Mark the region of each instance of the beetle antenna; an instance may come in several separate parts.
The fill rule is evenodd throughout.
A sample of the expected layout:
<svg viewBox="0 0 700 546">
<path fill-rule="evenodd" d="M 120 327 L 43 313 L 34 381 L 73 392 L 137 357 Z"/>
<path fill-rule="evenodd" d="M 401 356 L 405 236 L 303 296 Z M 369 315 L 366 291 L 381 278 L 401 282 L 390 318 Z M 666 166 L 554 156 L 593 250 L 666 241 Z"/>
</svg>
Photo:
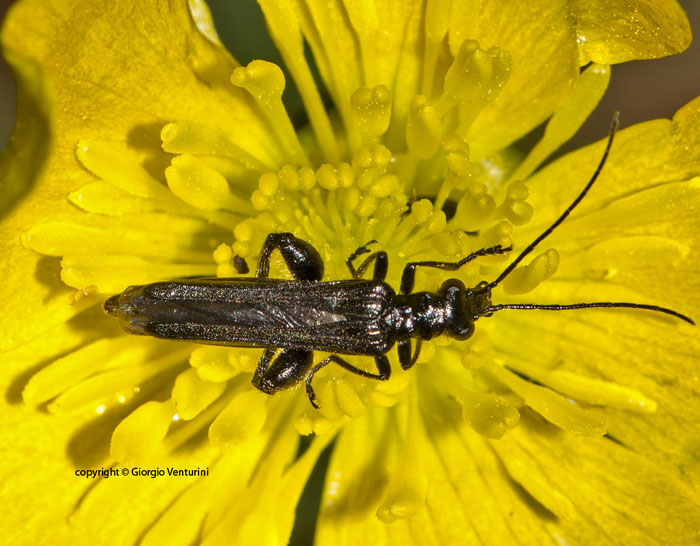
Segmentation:
<svg viewBox="0 0 700 546">
<path fill-rule="evenodd" d="M 562 305 L 556 304 L 549 305 L 531 304 L 502 304 L 489 306 L 483 311 L 482 315 L 488 316 L 497 311 L 505 309 L 526 310 L 549 310 L 554 311 L 603 307 L 610 308 L 630 308 L 650 310 L 667 314 L 678 318 L 695 326 L 695 322 L 687 316 L 673 310 L 659 306 L 624 302 L 592 302 L 590 303 L 583 303 Z"/>
<path fill-rule="evenodd" d="M 583 199 L 599 176 L 606 161 L 609 154 L 614 137 L 619 125 L 619 112 L 615 111 L 613 115 L 607 143 L 604 153 L 593 175 L 585 187 L 571 204 L 561 215 L 557 220 L 542 233 L 519 254 L 496 279 L 487 285 L 484 289 L 491 289 L 496 286 L 511 273 L 524 258 L 529 254 L 566 219 L 573 210 Z"/>
</svg>

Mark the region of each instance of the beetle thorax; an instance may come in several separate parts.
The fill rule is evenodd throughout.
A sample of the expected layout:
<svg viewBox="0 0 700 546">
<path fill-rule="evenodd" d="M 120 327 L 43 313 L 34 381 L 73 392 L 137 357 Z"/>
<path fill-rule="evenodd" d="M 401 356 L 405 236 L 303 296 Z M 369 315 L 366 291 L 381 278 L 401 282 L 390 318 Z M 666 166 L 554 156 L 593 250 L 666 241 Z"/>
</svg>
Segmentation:
<svg viewBox="0 0 700 546">
<path fill-rule="evenodd" d="M 449 321 L 448 311 L 444 298 L 434 293 L 426 292 L 416 292 L 411 294 L 395 296 L 392 315 L 394 331 L 399 339 L 413 337 L 427 340 L 439 335 L 446 329 Z"/>
</svg>

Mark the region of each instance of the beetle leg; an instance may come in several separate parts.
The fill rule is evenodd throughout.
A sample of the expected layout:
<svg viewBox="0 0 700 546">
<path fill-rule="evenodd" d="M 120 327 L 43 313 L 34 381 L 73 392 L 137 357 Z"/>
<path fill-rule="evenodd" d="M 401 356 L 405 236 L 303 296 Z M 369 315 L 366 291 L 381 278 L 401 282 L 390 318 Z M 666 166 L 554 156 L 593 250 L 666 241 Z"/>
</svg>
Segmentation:
<svg viewBox="0 0 700 546">
<path fill-rule="evenodd" d="M 306 387 L 307 395 L 313 407 L 319 409 L 318 405 L 315 401 L 315 393 L 311 384 L 314 374 L 327 365 L 332 362 L 351 372 L 366 378 L 385 381 L 389 379 L 391 373 L 391 369 L 389 361 L 386 355 L 375 356 L 376 365 L 379 372 L 378 374 L 371 373 L 356 367 L 343 359 L 337 355 L 331 355 L 312 368 L 306 379 Z"/>
<path fill-rule="evenodd" d="M 273 250 L 279 250 L 293 277 L 297 280 L 320 281 L 323 276 L 324 266 L 323 261 L 319 253 L 311 244 L 296 237 L 290 233 L 270 233 L 267 237 L 261 250 L 256 273 L 256 278 L 265 278 L 269 277 L 270 257 Z"/>
<path fill-rule="evenodd" d="M 292 387 L 302 381 L 307 374 L 313 362 L 313 351 L 306 349 L 288 348 L 280 351 L 274 359 L 276 349 L 266 349 L 260 359 L 252 381 L 253 386 L 267 394 L 273 394 L 281 390 Z"/>
<path fill-rule="evenodd" d="M 368 246 L 374 244 L 378 244 L 377 240 L 371 240 L 357 248 L 348 258 L 346 261 L 346 263 L 351 272 L 354 276 L 354 269 L 351 263 L 359 256 L 370 252 Z"/>
<path fill-rule="evenodd" d="M 429 267 L 453 271 L 458 269 L 476 258 L 491 255 L 503 254 L 512 250 L 512 246 L 503 248 L 500 244 L 495 246 L 481 249 L 470 254 L 458 262 L 439 262 L 435 261 L 413 262 L 408 263 L 404 268 L 402 275 L 400 290 L 402 294 L 408 294 L 412 292 L 415 282 L 415 271 L 417 267 Z"/>
<path fill-rule="evenodd" d="M 397 348 L 399 360 L 402 369 L 407 370 L 411 368 L 415 364 L 420 353 L 422 342 L 420 338 L 416 340 L 415 349 L 411 357 L 411 343 L 410 339 L 403 340 L 397 342 Z"/>
<path fill-rule="evenodd" d="M 356 270 L 352 262 L 360 255 L 369 252 L 368 246 L 371 244 L 376 244 L 377 240 L 372 240 L 355 250 L 345 262 L 353 278 L 356 279 L 362 278 L 369 265 L 374 261 L 375 265 L 373 273 L 373 280 L 378 281 L 384 281 L 388 270 L 388 257 L 385 251 L 378 251 L 367 257 Z"/>
<path fill-rule="evenodd" d="M 259 361 L 255 372 L 252 380 L 252 384 L 257 388 L 261 390 L 265 390 L 260 386 L 262 386 L 263 376 L 276 352 L 274 349 L 265 349 Z"/>
<path fill-rule="evenodd" d="M 388 269 L 388 257 L 385 251 L 379 251 L 370 255 L 357 269 L 353 277 L 357 279 L 362 277 L 372 261 L 374 261 L 373 280 L 381 282 L 385 280 Z"/>
</svg>

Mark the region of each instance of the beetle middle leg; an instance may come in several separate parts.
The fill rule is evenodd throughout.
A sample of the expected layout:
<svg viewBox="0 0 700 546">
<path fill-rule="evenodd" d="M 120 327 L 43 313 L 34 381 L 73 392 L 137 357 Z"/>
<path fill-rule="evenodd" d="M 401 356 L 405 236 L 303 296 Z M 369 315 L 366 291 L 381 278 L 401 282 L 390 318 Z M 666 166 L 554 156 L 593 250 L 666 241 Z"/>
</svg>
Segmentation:
<svg viewBox="0 0 700 546">
<path fill-rule="evenodd" d="M 295 280 L 320 281 L 323 276 L 324 266 L 323 261 L 319 253 L 311 244 L 296 237 L 291 233 L 269 233 L 263 245 L 258 262 L 256 274 L 256 278 L 265 278 L 269 277 L 270 259 L 271 252 L 276 249 L 280 251 L 285 262 Z"/>
<path fill-rule="evenodd" d="M 416 362 L 420 353 L 422 341 L 419 337 L 415 344 L 415 350 L 411 356 L 411 340 L 408 339 L 397 342 L 397 351 L 400 365 L 403 370 L 409 370 Z"/>
<path fill-rule="evenodd" d="M 474 252 L 457 262 L 439 262 L 435 261 L 413 262 L 408 263 L 404 268 L 402 275 L 400 290 L 402 294 L 408 294 L 412 292 L 415 282 L 415 271 L 417 267 L 429 267 L 453 271 L 459 269 L 467 263 L 479 257 L 503 254 L 512 250 L 512 246 L 503 248 L 500 244 L 492 247 L 483 248 Z"/>
<path fill-rule="evenodd" d="M 336 363 L 348 371 L 366 378 L 385 381 L 389 379 L 391 373 L 391 369 L 389 361 L 386 355 L 374 356 L 376 364 L 379 374 L 371 373 L 356 367 L 343 359 L 337 355 L 331 355 L 312 368 L 306 379 L 306 391 L 311 404 L 314 408 L 319 409 L 318 405 L 315 401 L 315 393 L 311 384 L 314 374 L 327 365 L 332 362 Z"/>
<path fill-rule="evenodd" d="M 353 278 L 358 279 L 362 277 L 369 266 L 373 261 L 375 265 L 373 273 L 373 280 L 378 281 L 384 281 L 388 270 L 388 257 L 385 251 L 378 251 L 373 253 L 365 259 L 361 265 L 356 270 L 352 262 L 360 255 L 370 252 L 368 246 L 372 244 L 376 244 L 377 240 L 372 240 L 356 249 L 346 260 L 346 264 Z"/>
</svg>

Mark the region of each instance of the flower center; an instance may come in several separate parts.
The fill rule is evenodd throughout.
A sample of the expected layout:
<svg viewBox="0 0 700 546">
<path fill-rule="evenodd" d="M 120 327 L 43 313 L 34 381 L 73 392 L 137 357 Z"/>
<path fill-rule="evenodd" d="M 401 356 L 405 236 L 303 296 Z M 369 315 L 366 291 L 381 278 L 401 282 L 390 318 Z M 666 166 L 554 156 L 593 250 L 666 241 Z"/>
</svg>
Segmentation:
<svg viewBox="0 0 700 546">
<path fill-rule="evenodd" d="M 394 112 L 392 93 L 385 85 L 357 89 L 349 98 L 350 126 L 335 131 L 336 148 L 350 150 L 348 162 L 310 162 L 310 158 L 323 156 L 322 147 L 307 138 L 305 147 L 292 129 L 280 98 L 285 83 L 279 67 L 259 60 L 235 70 L 232 83 L 249 91 L 276 130 L 274 135 L 289 162 L 278 169 L 264 171 L 253 186 L 248 180 L 243 187 L 231 185 L 231 162 L 244 160 L 234 143 L 213 129 L 187 122 L 169 124 L 162 132 L 165 150 L 179 154 L 165 173 L 170 188 L 179 198 L 197 209 L 243 215 L 233 226 L 234 242 L 219 245 L 214 254 L 218 277 L 237 276 L 239 258 L 255 261 L 268 233 L 288 231 L 316 246 L 325 262 L 327 281 L 350 277 L 344 261 L 358 246 L 375 239 L 388 255 L 391 263 L 387 282 L 397 287 L 404 263 L 424 260 L 456 261 L 483 247 L 512 245 L 513 226 L 527 223 L 532 215 L 527 188 L 522 181 L 506 181 L 507 173 L 499 156 L 472 162 L 468 144 L 460 135 L 482 107 L 496 95 L 508 77 L 509 57 L 496 49 L 483 52 L 474 41 L 466 41 L 445 77 L 444 87 L 431 101 L 424 95 L 415 96 L 404 114 Z M 370 406 L 394 406 L 412 377 L 396 365 L 390 382 L 371 381 L 336 367 L 326 367 L 314 381 L 321 412 L 305 410 L 296 422 L 300 433 L 328 431 L 340 418 L 362 416 Z M 517 422 L 517 411 L 493 394 L 481 393 L 479 381 L 470 378 L 462 385 L 472 385 L 470 397 L 464 389 L 458 393 L 446 380 L 447 392 L 465 404 L 465 419 L 479 432 L 495 438 Z M 470 374 L 491 360 L 486 328 L 458 352 L 445 337 L 424 345 L 419 362 L 442 361 L 445 374 Z M 511 294 L 530 290 L 556 271 L 557 253 L 551 249 L 515 273 L 503 287 Z M 453 274 L 473 287 L 508 256 L 486 256 Z M 434 291 L 446 277 L 438 270 L 421 271 L 418 289 Z M 219 358 L 210 363 L 196 358 L 199 377 L 222 373 Z M 290 276 L 279 258 L 272 265 L 272 276 Z M 364 369 L 371 358 L 348 356 L 352 364 Z M 249 360 L 244 368 L 251 373 L 256 362 Z M 449 363 L 457 363 L 457 370 L 449 371 Z M 249 202 L 240 196 L 248 190 Z"/>
<path fill-rule="evenodd" d="M 510 150 L 494 153 L 466 140 L 470 124 L 506 83 L 510 68 L 509 56 L 496 48 L 485 50 L 468 39 L 440 78 L 426 71 L 419 96 L 404 97 L 382 85 L 354 90 L 341 108 L 343 124 L 333 122 L 318 101 L 306 101 L 313 130 L 296 132 L 282 103 L 283 73 L 273 64 L 257 60 L 234 71 L 231 83 L 246 92 L 270 131 L 264 146 L 238 139 L 235 134 L 191 120 L 170 123 L 161 130 L 162 148 L 173 156 L 163 182 L 108 143 L 84 140 L 78 144 L 78 160 L 98 178 L 68 196 L 86 214 L 74 223 L 51 223 L 34 226 L 23 238 L 27 248 L 62 258 L 62 280 L 83 292 L 74 314 L 94 312 L 98 302 L 90 294 L 120 292 L 130 285 L 191 276 L 239 277 L 241 258 L 254 265 L 267 234 L 289 231 L 317 248 L 325 264 L 325 281 L 350 278 L 345 261 L 358 247 L 374 239 L 390 258 L 387 283 L 398 288 L 404 264 L 413 261 L 455 262 L 482 248 L 524 246 L 533 239 L 514 241 L 514 227 L 527 225 L 533 214 L 528 187 L 521 179 L 537 166 L 525 161 L 517 169 Z M 388 382 L 366 379 L 336 366 L 326 366 L 313 380 L 320 412 L 311 408 L 301 390 L 268 396 L 251 389 L 250 380 L 261 353 L 247 348 L 199 347 L 189 353 L 189 366 L 183 365 L 181 345 L 144 365 L 119 367 L 135 346 L 145 355 L 165 342 L 116 338 L 89 345 L 35 374 L 24 393 L 28 402 L 39 403 L 55 398 L 49 407 L 56 412 L 69 411 L 88 399 L 100 410 L 131 401 L 155 374 L 173 383 L 170 400 L 143 404 L 118 426 L 112 441 L 112 455 L 120 461 L 146 459 L 163 446 L 174 446 L 187 434 L 172 433 L 209 425 L 209 441 L 227 450 L 266 432 L 274 436 L 291 415 L 299 434 L 332 432 L 345 421 L 392 406 L 406 419 L 396 434 L 405 454 L 394 474 L 378 516 L 386 522 L 408 516 L 422 504 L 427 480 L 410 453 L 426 433 L 421 426 L 419 400 L 452 399 L 460 404 L 463 421 L 486 438 L 499 438 L 519 423 L 521 409 L 527 405 L 561 428 L 581 434 L 602 435 L 604 426 L 567 398 L 652 412 L 655 404 L 632 390 L 553 369 L 543 369 L 517 357 L 505 363 L 502 356 L 521 350 L 501 332 L 493 348 L 494 323 L 483 317 L 469 341 L 455 341 L 443 335 L 424 343 L 416 367 L 403 372 L 391 350 L 392 376 Z M 498 298 L 529 292 L 555 273 L 560 259 L 556 250 L 548 249 L 512 272 L 493 294 Z M 494 279 L 512 257 L 502 254 L 482 257 L 449 274 L 469 287 Z M 109 376 L 119 379 L 118 392 L 106 392 L 104 384 L 73 373 L 88 362 L 95 366 L 95 353 L 119 369 Z M 416 279 L 416 290 L 435 292 L 446 278 L 444 270 L 422 268 Z M 271 262 L 271 277 L 290 277 L 277 252 Z M 370 357 L 346 356 L 352 365 L 369 371 Z M 425 66 L 437 67 L 437 56 Z"/>
</svg>

